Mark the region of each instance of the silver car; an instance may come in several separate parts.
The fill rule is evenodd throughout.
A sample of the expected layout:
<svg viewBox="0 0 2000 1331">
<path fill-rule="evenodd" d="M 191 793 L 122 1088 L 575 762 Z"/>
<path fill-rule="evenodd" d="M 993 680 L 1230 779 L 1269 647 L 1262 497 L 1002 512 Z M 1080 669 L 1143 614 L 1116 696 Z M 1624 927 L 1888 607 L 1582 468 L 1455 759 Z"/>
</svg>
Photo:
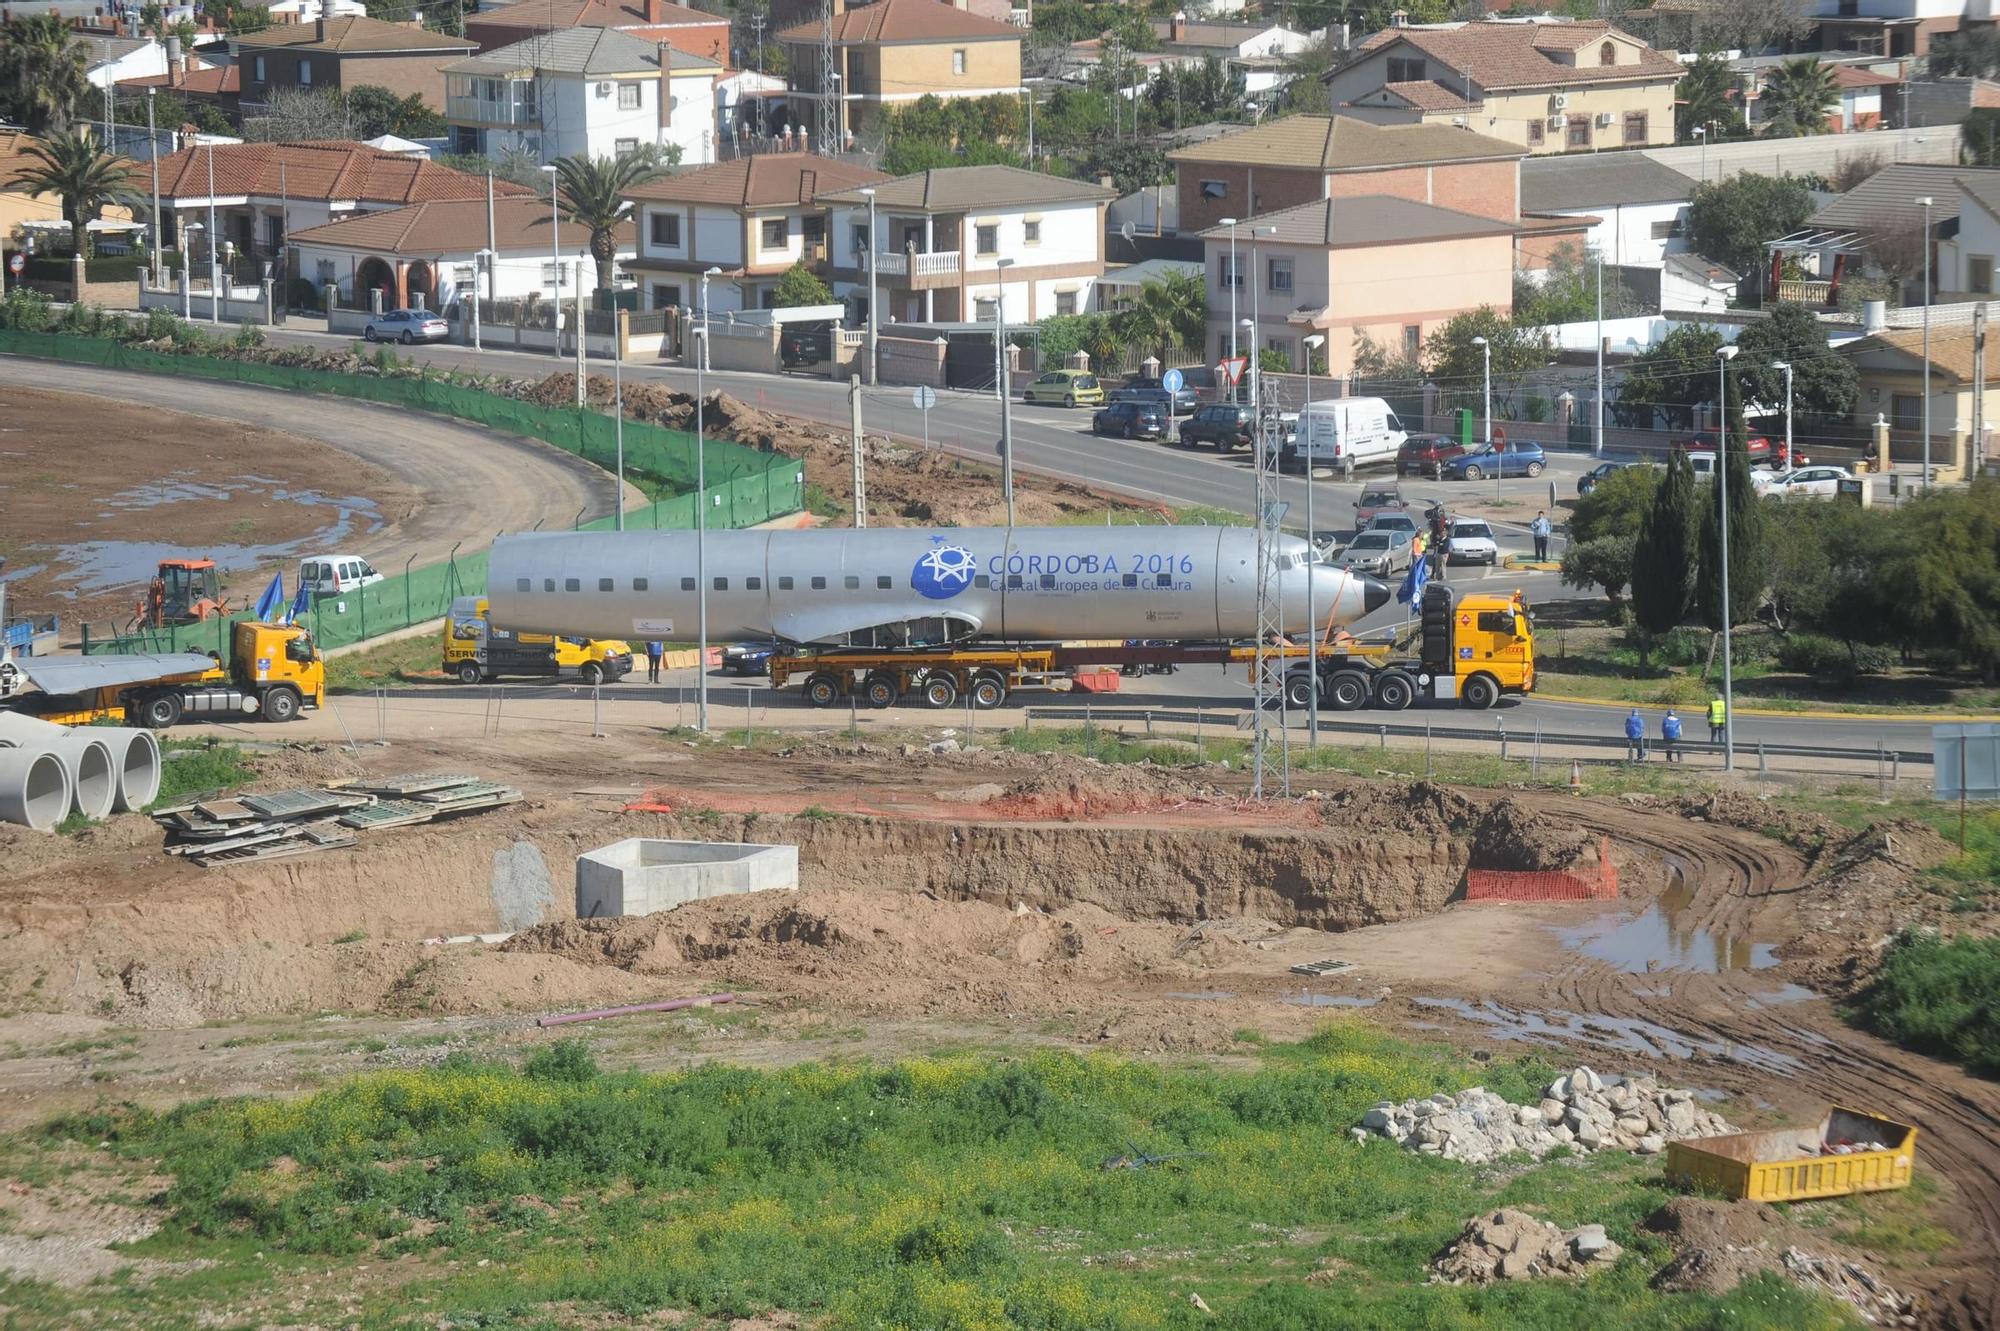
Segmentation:
<svg viewBox="0 0 2000 1331">
<path fill-rule="evenodd" d="M 1378 577 L 1387 577 L 1408 569 L 1413 561 L 1414 546 L 1412 533 L 1390 529 L 1372 528 L 1357 535 L 1333 562 L 1338 567 L 1351 569 Z"/>
<path fill-rule="evenodd" d="M 396 341 L 407 345 L 418 342 L 434 342 L 447 340 L 450 334 L 450 324 L 434 310 L 394 310 L 370 318 L 364 327 L 364 341 Z"/>
</svg>

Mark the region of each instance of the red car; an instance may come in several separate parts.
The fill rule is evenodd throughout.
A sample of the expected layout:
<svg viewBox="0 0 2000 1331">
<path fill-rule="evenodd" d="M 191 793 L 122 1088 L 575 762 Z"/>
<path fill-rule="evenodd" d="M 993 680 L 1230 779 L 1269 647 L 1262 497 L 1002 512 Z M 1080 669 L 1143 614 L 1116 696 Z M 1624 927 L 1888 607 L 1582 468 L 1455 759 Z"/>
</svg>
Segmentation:
<svg viewBox="0 0 2000 1331">
<path fill-rule="evenodd" d="M 1440 474 L 1442 467 L 1453 459 L 1464 454 L 1466 449 L 1455 441 L 1445 436 L 1432 434 L 1413 434 L 1408 436 L 1397 452 L 1396 471 L 1399 478 L 1411 475 L 1434 477 Z"/>
<path fill-rule="evenodd" d="M 1809 460 L 1801 453 L 1789 455 L 1783 441 L 1774 442 L 1764 436 L 1751 435 L 1748 440 L 1749 461 L 1753 467 L 1769 467 L 1781 472 L 1808 465 Z M 1715 451 L 1717 437 L 1706 431 L 1695 434 L 1691 439 L 1673 441 L 1672 447 L 1679 451 Z"/>
</svg>

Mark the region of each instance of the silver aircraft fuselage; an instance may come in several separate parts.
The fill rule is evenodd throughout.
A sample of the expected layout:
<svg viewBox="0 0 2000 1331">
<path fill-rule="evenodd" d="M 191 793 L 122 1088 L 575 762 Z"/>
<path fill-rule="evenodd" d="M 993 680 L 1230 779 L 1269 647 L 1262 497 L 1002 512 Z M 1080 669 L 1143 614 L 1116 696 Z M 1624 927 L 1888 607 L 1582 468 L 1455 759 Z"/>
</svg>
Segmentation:
<svg viewBox="0 0 2000 1331">
<path fill-rule="evenodd" d="M 1027 643 L 1083 639 L 1233 640 L 1256 636 L 1257 534 L 1252 528 L 1201 526 L 717 530 L 705 534 L 708 633 L 711 640 L 772 639 L 802 644 L 865 641 L 881 646 L 977 639 Z M 595 637 L 688 640 L 697 629 L 695 535 L 688 531 L 616 533 L 527 533 L 496 538 L 489 561 L 488 598 L 492 620 L 511 629 Z M 1308 582 L 1321 627 L 1347 625 L 1389 600 L 1390 589 L 1373 578 L 1313 562 L 1304 539 L 1279 537 L 1276 581 L 1287 634 L 1307 635 Z"/>
</svg>

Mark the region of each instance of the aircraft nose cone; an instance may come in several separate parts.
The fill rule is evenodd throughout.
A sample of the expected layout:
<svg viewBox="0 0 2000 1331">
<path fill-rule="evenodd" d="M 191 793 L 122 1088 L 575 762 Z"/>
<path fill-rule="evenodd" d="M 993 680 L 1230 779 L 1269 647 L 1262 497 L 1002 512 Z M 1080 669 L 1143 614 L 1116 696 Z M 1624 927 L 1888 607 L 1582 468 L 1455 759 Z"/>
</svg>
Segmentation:
<svg viewBox="0 0 2000 1331">
<path fill-rule="evenodd" d="M 1392 589 L 1385 583 L 1372 577 L 1363 579 L 1364 613 L 1372 613 L 1390 600 L 1393 594 Z"/>
</svg>

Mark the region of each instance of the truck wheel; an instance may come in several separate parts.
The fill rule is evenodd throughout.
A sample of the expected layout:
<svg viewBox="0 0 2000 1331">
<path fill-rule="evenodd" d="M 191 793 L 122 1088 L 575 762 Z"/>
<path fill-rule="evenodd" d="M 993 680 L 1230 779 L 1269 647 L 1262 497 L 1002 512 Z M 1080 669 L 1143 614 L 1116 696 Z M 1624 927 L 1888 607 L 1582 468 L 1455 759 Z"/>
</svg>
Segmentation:
<svg viewBox="0 0 2000 1331">
<path fill-rule="evenodd" d="M 183 713 L 183 701 L 179 694 L 171 692 L 159 692 L 144 696 L 138 701 L 137 712 L 138 724 L 151 729 L 167 729 L 179 723 Z"/>
<path fill-rule="evenodd" d="M 1479 674 L 1468 679 L 1461 693 L 1461 699 L 1464 706 L 1470 709 L 1483 710 L 1493 707 L 1499 699 L 1499 689 L 1496 682 L 1489 675 Z"/>
<path fill-rule="evenodd" d="M 981 710 L 993 710 L 1003 705 L 1009 695 L 1005 679 L 995 672 L 988 671 L 979 673 L 973 680 L 970 695 L 974 707 Z"/>
<path fill-rule="evenodd" d="M 893 705 L 901 694 L 900 682 L 894 675 L 884 671 L 871 672 L 865 679 L 861 692 L 869 706 L 879 709 L 885 709 Z"/>
<path fill-rule="evenodd" d="M 1408 707 L 1413 700 L 1415 691 L 1413 682 L 1409 676 L 1400 671 L 1387 671 L 1377 679 L 1374 692 L 1376 705 L 1384 710 L 1399 711 Z"/>
<path fill-rule="evenodd" d="M 945 709 L 951 707 L 958 699 L 958 688 L 956 682 L 949 674 L 935 673 L 928 677 L 922 686 L 922 698 L 927 705 L 937 709 Z"/>
<path fill-rule="evenodd" d="M 264 720 L 271 722 L 286 722 L 296 718 L 299 714 L 301 703 L 299 695 L 289 687 L 273 687 L 263 695 L 261 711 Z"/>
<path fill-rule="evenodd" d="M 834 674 L 820 671 L 808 677 L 802 687 L 802 695 L 809 705 L 816 708 L 825 708 L 834 704 L 841 695 L 841 682 Z"/>
<path fill-rule="evenodd" d="M 482 671 L 479 665 L 474 661 L 461 662 L 457 669 L 457 678 L 466 685 L 478 685 L 482 680 Z"/>
<path fill-rule="evenodd" d="M 601 685 L 605 679 L 605 671 L 599 663 L 593 662 L 587 662 L 581 667 L 580 678 L 584 684 L 595 687 Z"/>
<path fill-rule="evenodd" d="M 1326 688 L 1326 701 L 1334 710 L 1341 711 L 1357 710 L 1365 704 L 1369 696 L 1368 678 L 1358 671 L 1342 671 L 1333 675 Z"/>
<path fill-rule="evenodd" d="M 1300 670 L 1288 673 L 1284 680 L 1284 696 L 1289 707 L 1302 710 L 1310 708 L 1312 700 L 1313 680 L 1309 671 Z"/>
</svg>

